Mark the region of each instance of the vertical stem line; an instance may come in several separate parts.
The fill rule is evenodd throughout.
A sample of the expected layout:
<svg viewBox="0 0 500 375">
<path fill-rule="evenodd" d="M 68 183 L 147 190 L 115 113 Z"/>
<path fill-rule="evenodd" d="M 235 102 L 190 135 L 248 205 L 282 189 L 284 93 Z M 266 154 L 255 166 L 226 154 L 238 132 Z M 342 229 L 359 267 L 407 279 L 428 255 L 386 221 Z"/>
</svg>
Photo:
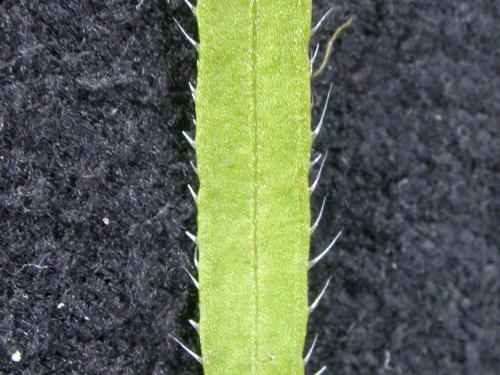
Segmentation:
<svg viewBox="0 0 500 375">
<path fill-rule="evenodd" d="M 254 325 L 252 354 L 253 358 L 252 362 L 254 374 L 258 375 L 258 326 L 259 304 L 258 270 L 259 256 L 259 252 L 257 239 L 258 221 L 257 223 L 258 211 L 258 142 L 257 89 L 257 11 L 257 0 L 253 0 L 252 5 L 252 94 L 252 115 L 253 137 L 253 226 L 253 270 L 254 292 Z"/>
</svg>

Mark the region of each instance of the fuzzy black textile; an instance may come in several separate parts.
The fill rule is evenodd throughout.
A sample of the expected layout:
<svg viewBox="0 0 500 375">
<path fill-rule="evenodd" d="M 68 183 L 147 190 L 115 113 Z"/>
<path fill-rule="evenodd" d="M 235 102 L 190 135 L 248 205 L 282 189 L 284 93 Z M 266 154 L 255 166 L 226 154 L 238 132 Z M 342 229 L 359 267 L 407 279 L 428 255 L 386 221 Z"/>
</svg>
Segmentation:
<svg viewBox="0 0 500 375">
<path fill-rule="evenodd" d="M 185 184 L 197 182 L 189 164 L 192 153 L 180 132 L 191 128 L 192 105 L 186 82 L 195 80 L 196 55 L 176 28 L 171 17 L 176 16 L 192 35 L 197 34 L 194 19 L 182 1 L 0 0 L 0 374 L 198 374 L 201 369 L 167 338 L 171 333 L 197 348 L 197 336 L 185 321 L 197 314 L 196 295 L 181 267 L 189 265 L 193 247 L 182 231 L 194 228 L 194 208 Z M 308 343 L 316 332 L 320 337 L 308 371 L 327 365 L 329 374 L 453 374 L 494 375 L 500 373 L 499 346 L 499 179 L 500 57 L 498 53 L 500 4 L 491 0 L 385 0 L 314 1 L 314 20 L 334 4 L 334 12 L 311 42 L 323 44 L 349 13 L 357 16 L 353 26 L 340 37 L 326 72 L 313 83 L 315 119 L 331 82 L 334 96 L 324 129 L 315 144 L 315 150 L 331 154 L 311 207 L 314 216 L 325 193 L 329 198 L 324 219 L 313 239 L 313 252 L 319 251 L 340 228 L 345 231 L 335 250 L 310 274 L 311 296 L 316 294 L 329 274 L 335 278 L 320 307 L 311 316 Z"/>
</svg>

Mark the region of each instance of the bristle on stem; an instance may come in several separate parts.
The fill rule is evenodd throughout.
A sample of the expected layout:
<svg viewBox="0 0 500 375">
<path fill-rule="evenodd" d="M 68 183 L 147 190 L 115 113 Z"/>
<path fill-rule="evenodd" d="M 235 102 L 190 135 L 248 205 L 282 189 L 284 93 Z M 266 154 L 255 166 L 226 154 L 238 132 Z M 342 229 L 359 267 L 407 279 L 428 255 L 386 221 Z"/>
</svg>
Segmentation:
<svg viewBox="0 0 500 375">
<path fill-rule="evenodd" d="M 309 314 L 313 312 L 318 305 L 325 293 L 330 283 L 331 279 L 331 277 L 330 277 L 325 284 L 321 292 L 320 293 L 311 305 L 310 305 L 308 310 Z"/>
<path fill-rule="evenodd" d="M 320 131 L 323 125 L 325 116 L 328 106 L 332 89 L 333 85 L 334 84 L 331 84 L 328 91 L 326 100 L 325 101 L 320 119 L 316 127 L 312 133 L 312 135 L 313 141 L 316 138 Z"/>
<path fill-rule="evenodd" d="M 197 175 L 198 173 L 198 171 L 196 167 L 193 162 L 194 161 L 190 161 L 190 164 L 193 170 Z"/>
<path fill-rule="evenodd" d="M 195 235 L 188 231 L 185 231 L 186 236 L 194 243 L 197 244 L 197 239 Z"/>
<path fill-rule="evenodd" d="M 314 350 L 318 337 L 318 335 L 316 335 L 310 348 L 303 360 L 304 367 L 305 366 L 306 366 L 310 359 Z"/>
<path fill-rule="evenodd" d="M 193 320 L 190 319 L 188 320 L 191 326 L 199 333 L 199 324 Z"/>
<path fill-rule="evenodd" d="M 193 358 L 200 364 L 203 364 L 203 360 L 201 356 L 198 355 L 191 350 L 186 346 L 179 340 L 175 337 L 171 335 L 168 336 L 173 340 L 188 354 Z"/>
<path fill-rule="evenodd" d="M 313 54 L 310 59 L 310 72 L 311 76 L 313 74 L 313 70 L 314 64 L 316 60 L 319 50 L 319 42 L 316 46 L 315 50 Z"/>
<path fill-rule="evenodd" d="M 194 46 L 196 50 L 199 50 L 199 43 L 198 43 L 190 36 L 189 35 L 180 24 L 174 16 L 174 22 L 176 23 L 180 30 L 182 34 L 183 34 L 190 44 Z"/>
<path fill-rule="evenodd" d="M 333 247 L 342 233 L 342 231 L 339 231 L 338 233 L 328 246 L 327 246 L 325 250 L 324 250 L 317 256 L 311 260 L 309 262 L 308 268 L 309 270 L 317 264 Z"/>
<path fill-rule="evenodd" d="M 184 137 L 188 142 L 191 146 L 191 147 L 195 148 L 195 141 L 186 133 L 188 132 L 182 131 L 182 134 Z"/>
<path fill-rule="evenodd" d="M 328 153 L 329 152 L 326 152 L 323 158 L 323 160 L 320 166 L 320 168 L 316 177 L 313 183 L 309 188 L 309 193 L 312 194 L 315 190 L 319 182 L 324 166 Z"/>
<path fill-rule="evenodd" d="M 191 4 L 188 0 L 184 0 L 184 3 L 187 5 L 194 15 L 196 15 L 196 10 L 195 6 Z"/>
<path fill-rule="evenodd" d="M 195 88 L 191 82 L 188 83 L 188 85 L 193 99 L 194 101 L 196 96 L 196 92 Z"/>
<path fill-rule="evenodd" d="M 315 373 L 314 375 L 320 375 L 324 373 L 327 369 L 326 365 L 325 367 L 324 365 L 320 370 Z"/>
<path fill-rule="evenodd" d="M 195 277 L 184 267 L 183 267 L 185 271 L 188 275 L 191 280 L 196 288 L 199 289 L 199 284 Z"/>
<path fill-rule="evenodd" d="M 196 202 L 197 199 L 197 195 L 194 190 L 191 186 L 190 184 L 187 184 L 188 189 L 194 201 Z"/>
<path fill-rule="evenodd" d="M 319 29 L 325 20 L 332 11 L 333 9 L 333 7 L 332 7 L 327 10 L 327 11 L 316 24 L 311 30 L 311 31 L 310 35 L 313 36 Z"/>
<path fill-rule="evenodd" d="M 322 202 L 322 203 L 319 214 L 318 215 L 315 221 L 311 227 L 310 229 L 310 233 L 311 235 L 314 233 L 318 226 L 322 217 L 326 201 L 326 196 L 325 196 Z"/>
<path fill-rule="evenodd" d="M 309 169 L 313 168 L 319 161 L 320 159 L 321 161 L 322 155 L 321 153 L 317 155 L 310 163 Z"/>
</svg>

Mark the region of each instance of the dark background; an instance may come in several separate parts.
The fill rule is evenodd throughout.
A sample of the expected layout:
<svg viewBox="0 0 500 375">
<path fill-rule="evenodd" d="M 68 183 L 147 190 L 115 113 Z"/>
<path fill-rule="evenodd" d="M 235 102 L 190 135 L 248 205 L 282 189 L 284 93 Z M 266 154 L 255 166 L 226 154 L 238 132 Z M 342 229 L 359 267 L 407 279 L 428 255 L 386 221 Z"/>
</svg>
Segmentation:
<svg viewBox="0 0 500 375">
<path fill-rule="evenodd" d="M 187 319 L 197 316 L 196 294 L 181 266 L 190 266 L 193 247 L 182 231 L 195 229 L 194 208 L 185 184 L 197 182 L 188 162 L 194 155 L 180 131 L 193 129 L 190 118 L 193 108 L 186 83 L 196 78 L 196 55 L 176 28 L 171 16 L 176 16 L 192 35 L 196 35 L 195 19 L 181 1 L 52 1 L 0 0 L 0 374 L 197 374 L 200 368 L 167 338 L 171 333 L 198 349 L 197 338 Z M 315 120 L 331 82 L 334 88 L 326 123 L 314 149 L 331 154 L 311 207 L 315 215 L 325 194 L 329 197 L 324 218 L 312 241 L 314 254 L 322 249 L 340 228 L 345 231 L 335 250 L 310 275 L 311 297 L 315 296 L 330 274 L 335 281 L 311 319 L 308 343 L 315 332 L 321 335 L 309 371 L 328 364 L 328 374 L 458 374 L 491 375 L 500 373 L 499 347 L 499 176 L 500 56 L 499 1 L 371 0 L 314 1 L 315 21 L 333 4 L 334 11 L 312 42 L 323 44 L 349 13 L 357 19 L 337 42 L 327 71 L 313 83 Z M 20 349 L 22 360 L 15 364 L 10 356 Z"/>
</svg>

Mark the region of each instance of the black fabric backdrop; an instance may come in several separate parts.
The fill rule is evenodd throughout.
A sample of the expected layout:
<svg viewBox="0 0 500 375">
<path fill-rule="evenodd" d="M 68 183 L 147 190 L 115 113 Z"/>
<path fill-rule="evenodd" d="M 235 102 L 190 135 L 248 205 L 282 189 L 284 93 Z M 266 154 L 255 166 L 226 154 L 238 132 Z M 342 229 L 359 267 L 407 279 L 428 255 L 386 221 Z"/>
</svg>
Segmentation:
<svg viewBox="0 0 500 375">
<path fill-rule="evenodd" d="M 195 230 L 194 207 L 185 184 L 197 182 L 188 161 L 194 156 L 180 131 L 193 129 L 190 118 L 193 108 L 186 82 L 195 81 L 196 55 L 176 28 L 172 18 L 176 16 L 192 35 L 196 35 L 195 19 L 181 1 L 51 1 L 3 0 L 0 5 L 0 374 L 197 374 L 200 367 L 167 338 L 171 333 L 197 349 L 197 336 L 186 320 L 197 316 L 196 294 L 181 266 L 190 267 L 193 246 L 182 231 Z M 336 248 L 310 275 L 311 296 L 315 296 L 328 276 L 333 275 L 333 284 L 310 321 L 309 343 L 315 332 L 320 337 L 308 371 L 329 365 L 328 374 L 458 374 L 491 375 L 499 374 L 499 175 L 500 57 L 498 52 L 500 9 L 498 1 L 372 0 L 314 1 L 314 20 L 334 4 L 334 12 L 311 42 L 324 42 L 347 15 L 356 15 L 355 24 L 340 37 L 326 72 L 313 83 L 315 120 L 331 82 L 335 90 L 325 126 L 314 149 L 331 154 L 311 207 L 316 214 L 324 194 L 329 198 L 323 221 L 313 239 L 313 252 L 321 250 L 340 228 L 345 231 Z M 18 363 L 11 357 L 18 349 L 22 357 Z"/>
</svg>

